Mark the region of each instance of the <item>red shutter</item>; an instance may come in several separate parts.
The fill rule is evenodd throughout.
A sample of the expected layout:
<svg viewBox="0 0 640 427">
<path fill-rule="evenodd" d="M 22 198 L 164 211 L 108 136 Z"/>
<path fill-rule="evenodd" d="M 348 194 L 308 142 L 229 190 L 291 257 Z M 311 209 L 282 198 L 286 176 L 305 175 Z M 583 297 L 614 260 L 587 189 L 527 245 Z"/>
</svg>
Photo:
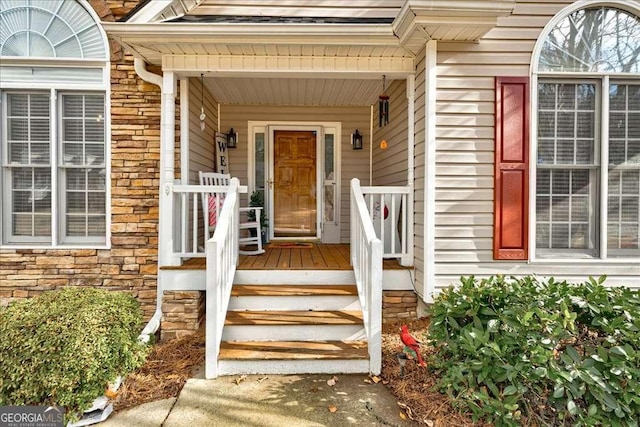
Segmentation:
<svg viewBox="0 0 640 427">
<path fill-rule="evenodd" d="M 494 259 L 511 260 L 526 260 L 528 256 L 528 183 L 529 131 L 529 79 L 525 77 L 496 77 L 495 163 Z"/>
</svg>

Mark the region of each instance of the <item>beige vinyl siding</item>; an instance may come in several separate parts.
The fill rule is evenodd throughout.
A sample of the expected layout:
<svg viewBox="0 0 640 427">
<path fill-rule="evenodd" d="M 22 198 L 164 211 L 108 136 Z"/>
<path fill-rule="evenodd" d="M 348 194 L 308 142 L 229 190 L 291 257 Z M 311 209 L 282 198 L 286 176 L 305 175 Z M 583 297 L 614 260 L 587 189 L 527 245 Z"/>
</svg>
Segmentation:
<svg viewBox="0 0 640 427">
<path fill-rule="evenodd" d="M 439 289 L 457 281 L 462 274 L 483 277 L 494 274 L 525 274 L 552 275 L 566 280 L 581 281 L 590 275 L 595 276 L 608 274 L 608 285 L 626 284 L 640 287 L 640 266 L 618 261 L 597 262 L 592 261 L 536 262 L 532 264 L 521 261 L 507 262 L 493 260 L 494 120 L 494 76 L 529 76 L 532 52 L 537 39 L 547 22 L 571 1 L 541 1 L 518 1 L 512 16 L 499 18 L 498 25 L 476 44 L 452 43 L 438 43 L 437 112 L 436 217 L 435 243 L 436 279 L 435 287 Z M 416 196 L 421 194 L 416 180 Z"/>
<path fill-rule="evenodd" d="M 389 96 L 390 114 L 389 124 L 380 128 L 379 124 L 378 103 L 375 104 L 373 116 L 374 125 L 373 148 L 373 184 L 377 186 L 402 186 L 407 185 L 407 169 L 408 165 L 407 152 L 407 113 L 406 82 L 405 80 L 391 82 L 386 91 Z M 382 140 L 387 140 L 388 147 L 385 151 L 379 147 Z"/>
<path fill-rule="evenodd" d="M 405 0 L 387 0 L 383 2 L 374 0 L 327 0 L 312 2 L 300 0 L 205 0 L 199 6 L 189 13 L 189 15 L 225 15 L 256 16 L 304 16 L 327 17 L 346 17 L 355 18 L 359 17 L 380 18 L 395 18 Z"/>
<path fill-rule="evenodd" d="M 189 151 L 188 155 L 189 163 L 188 184 L 199 184 L 198 171 L 213 171 L 215 163 L 215 150 L 214 137 L 217 125 L 218 110 L 216 101 L 211 94 L 205 88 L 204 93 L 204 102 L 206 119 L 205 122 L 206 126 L 204 132 L 201 131 L 199 117 L 201 113 L 202 98 L 201 91 L 202 87 L 200 79 L 192 78 L 189 81 L 189 120 L 188 124 L 189 128 Z M 204 246 L 204 224 L 199 223 L 198 241 L 198 246 Z M 193 208 L 190 202 L 188 209 L 188 229 L 191 229 Z M 202 212 L 200 211 L 199 216 L 202 219 Z M 202 209 L 199 203 L 198 210 Z"/>
<path fill-rule="evenodd" d="M 424 199 L 425 183 L 425 73 L 425 58 L 426 52 L 424 48 L 418 55 L 416 59 L 415 96 L 414 102 L 415 104 L 415 115 L 414 166 L 415 170 L 414 183 L 414 264 L 416 271 L 416 287 L 424 296 L 425 285 L 424 276 L 424 238 L 425 234 L 424 229 L 425 197 Z"/>
<path fill-rule="evenodd" d="M 238 148 L 229 151 L 230 163 L 229 168 L 232 176 L 237 176 L 243 185 L 248 184 L 248 173 L 247 169 L 248 155 L 248 121 L 288 122 L 293 126 L 300 122 L 321 124 L 325 122 L 338 122 L 342 123 L 341 146 L 341 211 L 340 215 L 341 227 L 341 240 L 344 244 L 349 242 L 349 190 L 350 180 L 355 177 L 360 179 L 362 185 L 369 185 L 369 149 L 370 107 L 304 107 L 282 106 L 234 105 L 222 105 L 221 110 L 221 127 L 224 133 L 232 126 L 238 133 Z M 363 150 L 352 150 L 350 142 L 352 133 L 358 128 L 363 135 Z"/>
<path fill-rule="evenodd" d="M 198 183 L 198 171 L 214 171 L 215 165 L 215 135 L 218 119 L 218 111 L 217 102 L 210 93 L 204 89 L 206 125 L 203 133 L 200 128 L 200 119 L 202 100 L 201 90 L 202 88 L 200 79 L 192 78 L 189 81 L 189 183 L 192 184 Z"/>
</svg>

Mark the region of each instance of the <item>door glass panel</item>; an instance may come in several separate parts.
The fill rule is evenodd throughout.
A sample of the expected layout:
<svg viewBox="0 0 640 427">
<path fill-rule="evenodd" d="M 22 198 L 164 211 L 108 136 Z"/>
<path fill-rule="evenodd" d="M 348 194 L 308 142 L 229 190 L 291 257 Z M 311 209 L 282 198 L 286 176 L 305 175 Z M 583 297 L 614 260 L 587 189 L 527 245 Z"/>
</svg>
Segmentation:
<svg viewBox="0 0 640 427">
<path fill-rule="evenodd" d="M 324 199 L 323 222 L 330 222 L 334 221 L 335 215 L 335 187 L 334 156 L 334 134 L 325 134 L 324 167 Z"/>
<path fill-rule="evenodd" d="M 255 180 L 255 190 L 263 193 L 264 197 L 265 179 L 265 135 L 262 131 L 258 133 L 255 133 L 255 152 L 254 156 L 255 174 L 254 178 Z"/>
</svg>

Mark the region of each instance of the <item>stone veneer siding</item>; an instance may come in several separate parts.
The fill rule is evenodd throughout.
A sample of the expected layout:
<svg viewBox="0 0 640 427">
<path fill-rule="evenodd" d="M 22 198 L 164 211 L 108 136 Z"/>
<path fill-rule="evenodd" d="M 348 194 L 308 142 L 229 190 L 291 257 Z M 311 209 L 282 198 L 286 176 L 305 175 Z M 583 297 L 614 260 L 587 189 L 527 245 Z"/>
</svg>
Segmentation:
<svg viewBox="0 0 640 427">
<path fill-rule="evenodd" d="M 383 291 L 382 306 L 383 323 L 392 322 L 401 319 L 413 320 L 418 318 L 417 313 L 417 295 L 412 291 Z"/>
<path fill-rule="evenodd" d="M 160 136 L 160 89 L 143 81 L 135 74 L 132 56 L 125 53 L 117 43 L 110 41 L 111 57 L 111 201 L 111 249 L 35 249 L 25 250 L 1 249 L 0 254 L 0 304 L 5 305 L 15 299 L 35 296 L 43 291 L 68 286 L 86 286 L 128 291 L 141 302 L 146 320 L 154 313 L 156 303 Z M 118 19 L 134 7 L 139 1 L 113 0 L 90 0 L 89 2 L 103 21 L 112 21 Z"/>
<path fill-rule="evenodd" d="M 179 338 L 196 332 L 204 321 L 206 305 L 203 291 L 165 291 L 163 300 L 162 309 L 163 313 L 161 331 L 161 340 L 173 338 Z"/>
</svg>

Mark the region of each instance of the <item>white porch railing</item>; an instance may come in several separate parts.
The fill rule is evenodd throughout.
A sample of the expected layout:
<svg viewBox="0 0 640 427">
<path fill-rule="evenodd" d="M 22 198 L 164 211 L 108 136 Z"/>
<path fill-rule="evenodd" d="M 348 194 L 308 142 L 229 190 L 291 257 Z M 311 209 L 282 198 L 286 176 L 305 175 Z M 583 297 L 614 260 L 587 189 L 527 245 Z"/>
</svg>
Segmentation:
<svg viewBox="0 0 640 427">
<path fill-rule="evenodd" d="M 382 318 L 382 270 L 383 248 L 382 241 L 376 237 L 372 220 L 366 206 L 359 180 L 355 177 L 351 182 L 351 192 L 350 196 L 351 208 L 351 237 L 350 241 L 351 261 L 354 271 L 359 298 L 363 313 L 364 325 L 368 343 L 369 359 L 369 369 L 371 374 L 378 375 L 381 370 L 381 340 Z"/>
<path fill-rule="evenodd" d="M 209 196 L 216 197 L 216 216 L 218 220 L 218 225 L 222 214 L 220 206 L 226 204 L 226 197 L 224 203 L 219 203 L 223 196 L 227 196 L 230 186 L 177 185 L 173 186 L 175 208 L 173 236 L 174 247 L 173 252 L 173 258 L 190 258 L 205 257 L 204 244 L 209 238 L 212 227 L 209 223 L 209 203 L 203 203 Z M 237 192 L 243 194 L 247 192 L 247 187 L 237 185 Z"/>
<path fill-rule="evenodd" d="M 205 375 L 207 379 L 218 377 L 218 358 L 223 328 L 228 306 L 238 257 L 239 195 L 239 182 L 237 178 L 232 178 L 218 219 L 213 237 L 206 242 L 206 302 L 205 357 Z"/>
<path fill-rule="evenodd" d="M 373 187 L 361 187 L 361 188 L 376 234 L 383 243 L 383 258 L 400 258 L 403 265 L 412 265 L 412 249 L 409 237 L 410 229 L 409 216 L 412 211 L 409 207 L 410 188 L 406 186 L 385 186 Z"/>
</svg>

